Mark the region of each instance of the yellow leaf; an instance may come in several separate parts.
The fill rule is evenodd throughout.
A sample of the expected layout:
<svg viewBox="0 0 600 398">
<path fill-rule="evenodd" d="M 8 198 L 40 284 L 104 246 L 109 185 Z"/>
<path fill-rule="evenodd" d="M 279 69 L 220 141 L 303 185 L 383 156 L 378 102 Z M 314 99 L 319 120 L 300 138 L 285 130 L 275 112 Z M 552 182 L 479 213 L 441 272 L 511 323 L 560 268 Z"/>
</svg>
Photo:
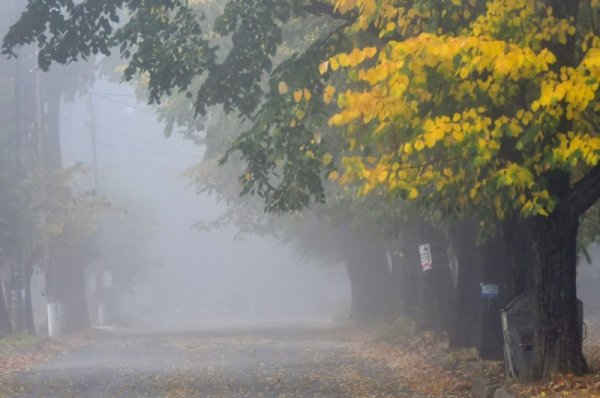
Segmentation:
<svg viewBox="0 0 600 398">
<path fill-rule="evenodd" d="M 297 103 L 301 101 L 302 97 L 303 94 L 301 90 L 296 90 L 293 95 L 295 102 Z"/>
<path fill-rule="evenodd" d="M 378 181 L 381 183 L 385 182 L 387 180 L 388 174 L 389 174 L 387 170 L 382 170 L 378 175 Z"/>
<path fill-rule="evenodd" d="M 309 100 L 313 97 L 312 96 L 311 92 L 307 89 L 303 89 L 303 94 L 306 101 L 311 101 Z"/>
<path fill-rule="evenodd" d="M 323 156 L 322 161 L 323 165 L 327 166 L 327 165 L 331 164 L 332 160 L 333 160 L 333 156 L 331 154 L 327 153 Z"/>
<path fill-rule="evenodd" d="M 319 71 L 321 75 L 326 74 L 329 68 L 329 63 L 327 60 L 319 65 Z"/>
<path fill-rule="evenodd" d="M 324 91 L 324 102 L 328 105 L 331 101 L 336 91 L 336 88 L 331 86 L 327 86 Z"/>
<path fill-rule="evenodd" d="M 412 188 L 409 193 L 408 198 L 411 200 L 413 200 L 417 198 L 419 194 L 419 192 L 416 188 Z"/>
<path fill-rule="evenodd" d="M 333 71 L 337 71 L 335 70 L 339 69 L 339 64 L 336 58 L 334 57 L 330 59 L 330 66 Z"/>
<path fill-rule="evenodd" d="M 329 174 L 328 178 L 333 181 L 335 181 L 339 179 L 339 173 L 337 171 L 333 171 Z"/>
<path fill-rule="evenodd" d="M 470 191 L 469 196 L 471 199 L 475 198 L 475 197 L 477 194 L 477 188 L 472 188 Z"/>
<path fill-rule="evenodd" d="M 337 61 L 338 61 L 340 66 L 345 67 L 349 66 L 351 63 L 350 57 L 346 54 L 342 54 L 344 53 L 337 55 Z"/>
<path fill-rule="evenodd" d="M 280 81 L 278 85 L 278 90 L 280 94 L 284 94 L 288 92 L 289 90 L 287 83 L 283 81 Z"/>
<path fill-rule="evenodd" d="M 371 58 L 375 56 L 377 52 L 377 49 L 374 47 L 368 47 L 364 49 L 364 52 L 367 57 Z"/>
<path fill-rule="evenodd" d="M 424 149 L 425 145 L 425 143 L 421 140 L 416 140 L 414 144 L 414 148 L 418 151 L 420 151 Z"/>
</svg>

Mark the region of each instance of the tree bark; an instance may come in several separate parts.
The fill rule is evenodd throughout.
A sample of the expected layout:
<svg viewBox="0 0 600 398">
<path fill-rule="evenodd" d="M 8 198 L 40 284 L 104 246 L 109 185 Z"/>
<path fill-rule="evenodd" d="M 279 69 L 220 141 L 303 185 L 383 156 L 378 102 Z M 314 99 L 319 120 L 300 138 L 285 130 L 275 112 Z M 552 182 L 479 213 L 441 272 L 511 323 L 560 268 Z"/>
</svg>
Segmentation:
<svg viewBox="0 0 600 398">
<path fill-rule="evenodd" d="M 340 248 L 345 261 L 351 286 L 352 309 L 351 314 L 352 318 L 359 321 L 369 321 L 383 319 L 390 316 L 393 311 L 393 307 L 391 273 L 388 265 L 386 251 L 381 246 L 365 240 L 348 226 L 339 236 Z"/>
<path fill-rule="evenodd" d="M 433 263 L 433 269 L 426 271 L 420 270 L 420 307 L 422 315 L 420 326 L 440 334 L 449 331 L 453 305 L 453 289 L 452 278 L 448 263 L 447 249 L 447 245 L 444 234 L 440 232 L 421 220 L 417 222 L 417 233 L 419 244 L 413 248 L 418 257 L 419 255 L 419 245 L 424 244 L 430 244 Z"/>
<path fill-rule="evenodd" d="M 419 310 L 420 281 L 422 272 L 417 248 L 418 244 L 414 233 L 404 235 L 402 242 L 402 251 L 403 255 L 401 263 L 403 275 L 403 284 L 400 288 L 401 300 L 404 313 L 409 316 L 415 318 Z"/>
<path fill-rule="evenodd" d="M 548 217 L 540 217 L 536 220 L 535 243 L 536 252 L 538 257 L 534 263 L 533 277 L 534 299 L 534 378 L 545 378 L 557 373 L 570 373 L 581 375 L 587 371 L 587 365 L 582 352 L 582 337 L 578 324 L 578 313 L 576 291 L 576 241 L 578 225 L 578 216 L 567 211 L 556 211 Z"/>
<path fill-rule="evenodd" d="M 456 287 L 454 292 L 453 309 L 453 316 L 448 334 L 449 342 L 449 347 L 455 349 L 472 347 L 476 346 L 479 335 L 479 320 L 478 313 L 480 299 L 479 292 L 479 284 L 480 280 L 476 241 L 478 228 L 476 222 L 469 220 L 458 223 L 450 228 L 449 238 L 458 260 L 458 271 Z"/>
<path fill-rule="evenodd" d="M 385 256 L 385 251 L 382 256 L 370 256 L 363 253 L 347 256 L 346 260 L 346 264 L 351 285 L 352 303 L 351 317 L 358 321 L 367 321 L 380 320 L 389 317 L 393 310 L 392 300 L 390 294 L 390 274 Z"/>
<path fill-rule="evenodd" d="M 509 301 L 527 292 L 531 292 L 533 288 L 533 267 L 535 256 L 533 245 L 534 239 L 534 221 L 522 219 L 519 214 L 515 214 L 507 218 L 502 225 L 502 230 L 508 255 L 507 260 L 509 264 L 506 298 Z"/>
<path fill-rule="evenodd" d="M 480 248 L 481 258 L 481 282 L 485 284 L 493 284 L 498 286 L 498 296 L 495 298 L 479 298 L 480 306 L 480 338 L 478 343 L 480 358 L 492 360 L 499 360 L 503 358 L 503 337 L 500 310 L 509 303 L 508 287 L 508 283 L 510 267 L 505 240 L 502 235 L 497 235 L 487 240 Z"/>
</svg>

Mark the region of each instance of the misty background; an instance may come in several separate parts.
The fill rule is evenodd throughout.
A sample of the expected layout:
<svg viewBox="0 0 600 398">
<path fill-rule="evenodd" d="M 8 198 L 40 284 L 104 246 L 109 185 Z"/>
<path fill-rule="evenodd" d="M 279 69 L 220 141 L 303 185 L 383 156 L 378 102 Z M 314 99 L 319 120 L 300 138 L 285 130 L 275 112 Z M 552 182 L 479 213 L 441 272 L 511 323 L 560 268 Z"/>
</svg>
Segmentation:
<svg viewBox="0 0 600 398">
<path fill-rule="evenodd" d="M 150 233 L 145 244 L 147 264 L 126 294 L 120 296 L 118 305 L 119 321 L 125 325 L 161 328 L 240 326 L 310 322 L 327 323 L 340 320 L 347 316 L 350 305 L 349 281 L 342 264 L 311 263 L 300 257 L 295 249 L 270 238 L 247 235 L 240 236 L 234 226 L 208 231 L 191 228 L 196 222 L 214 220 L 227 209 L 207 194 L 198 194 L 182 174 L 185 170 L 201 161 L 203 149 L 176 133 L 166 139 L 162 126 L 150 108 L 138 102 L 131 86 L 98 79 L 88 94 L 63 103 L 61 114 L 61 147 L 64 167 L 83 162 L 89 169 L 83 184 L 93 188 L 93 143 L 91 129 L 95 128 L 96 137 L 97 191 L 115 206 L 123 206 L 128 215 L 142 209 L 150 227 Z M 38 304 L 38 320 L 44 316 L 42 306 Z M 128 203 L 119 203 L 121 198 L 127 198 Z"/>
</svg>

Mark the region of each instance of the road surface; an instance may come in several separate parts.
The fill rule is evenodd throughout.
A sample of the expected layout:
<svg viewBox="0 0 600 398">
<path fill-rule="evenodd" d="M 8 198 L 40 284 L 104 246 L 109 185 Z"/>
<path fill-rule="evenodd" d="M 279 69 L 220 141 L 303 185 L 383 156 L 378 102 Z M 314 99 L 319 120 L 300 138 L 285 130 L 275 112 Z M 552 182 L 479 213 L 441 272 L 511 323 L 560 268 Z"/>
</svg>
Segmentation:
<svg viewBox="0 0 600 398">
<path fill-rule="evenodd" d="M 363 358 L 359 354 L 365 343 L 346 334 L 330 330 L 314 329 L 295 330 L 270 328 L 243 331 L 146 334 L 123 334 L 95 340 L 91 344 L 63 353 L 25 373 L 17 375 L 0 385 L 0 395 L 4 397 L 68 398 L 157 397 L 173 398 L 188 397 L 419 397 L 404 388 L 385 365 Z"/>
</svg>

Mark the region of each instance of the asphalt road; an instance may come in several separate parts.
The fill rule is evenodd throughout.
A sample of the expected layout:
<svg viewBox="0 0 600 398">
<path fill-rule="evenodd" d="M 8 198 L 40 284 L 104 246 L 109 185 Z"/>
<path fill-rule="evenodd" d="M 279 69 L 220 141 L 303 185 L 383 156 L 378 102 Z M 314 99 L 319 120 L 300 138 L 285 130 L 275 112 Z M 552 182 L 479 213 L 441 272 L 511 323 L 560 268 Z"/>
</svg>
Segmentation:
<svg viewBox="0 0 600 398">
<path fill-rule="evenodd" d="M 418 397 L 405 389 L 385 366 L 358 355 L 364 343 L 336 331 L 316 329 L 271 329 L 153 334 L 122 334 L 96 340 L 89 345 L 63 353 L 0 386 L 0 395 L 8 397 L 37 397 L 41 398 L 64 397 L 90 398 L 103 397 L 166 397 L 170 398 L 191 397 Z"/>
</svg>

